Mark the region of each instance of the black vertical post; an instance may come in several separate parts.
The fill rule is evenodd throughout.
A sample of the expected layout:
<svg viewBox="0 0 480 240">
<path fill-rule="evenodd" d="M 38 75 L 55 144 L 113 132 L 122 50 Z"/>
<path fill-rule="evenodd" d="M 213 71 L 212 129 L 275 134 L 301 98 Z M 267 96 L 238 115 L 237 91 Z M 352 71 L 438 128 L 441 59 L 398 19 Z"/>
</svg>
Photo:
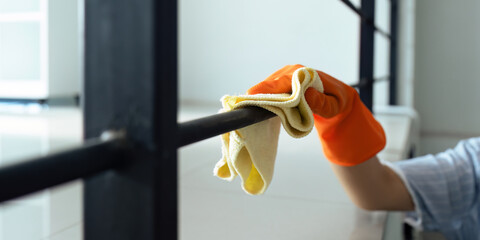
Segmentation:
<svg viewBox="0 0 480 240">
<path fill-rule="evenodd" d="M 131 143 L 131 149 L 120 167 L 85 179 L 84 184 L 84 236 L 86 240 L 113 239 L 119 240 L 128 239 L 143 240 L 166 239 L 177 239 L 177 153 L 176 149 L 177 125 L 176 117 L 177 103 L 177 0 L 85 0 L 85 34 L 84 133 L 85 138 L 96 137 L 108 129 L 123 129 Z"/>
<path fill-rule="evenodd" d="M 370 21 L 363 20 L 361 21 L 360 32 L 360 72 L 359 74 L 360 82 L 365 81 L 367 84 L 360 86 L 359 91 L 360 97 L 364 104 L 372 111 L 373 101 L 373 80 L 374 58 L 374 34 L 375 30 L 374 26 L 375 4 L 375 0 L 361 0 L 361 11 L 364 17 Z"/>
<path fill-rule="evenodd" d="M 391 0 L 390 17 L 390 66 L 389 75 L 390 79 L 389 86 L 389 105 L 397 105 L 397 60 L 398 38 L 398 0 Z"/>
</svg>

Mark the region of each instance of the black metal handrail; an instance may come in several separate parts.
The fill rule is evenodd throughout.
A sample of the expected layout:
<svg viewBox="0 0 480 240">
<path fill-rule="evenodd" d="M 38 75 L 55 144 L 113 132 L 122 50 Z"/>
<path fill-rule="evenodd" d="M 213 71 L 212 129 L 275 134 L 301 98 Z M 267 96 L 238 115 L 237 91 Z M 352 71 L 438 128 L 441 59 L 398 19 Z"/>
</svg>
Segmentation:
<svg viewBox="0 0 480 240">
<path fill-rule="evenodd" d="M 116 137 L 108 140 L 103 140 L 100 138 L 88 140 L 80 147 L 49 155 L 42 157 L 19 162 L 11 165 L 0 167 L 0 202 L 7 201 L 28 194 L 77 179 L 87 177 L 94 174 L 111 169 L 119 165 L 124 161 L 128 146 L 124 137 Z M 177 147 L 181 147 L 196 142 L 256 123 L 260 122 L 275 116 L 273 113 L 258 107 L 248 107 L 235 110 L 229 112 L 217 114 L 178 124 L 178 139 Z"/>
<path fill-rule="evenodd" d="M 360 79 L 361 80 L 357 83 L 349 85 L 354 88 L 360 88 L 365 86 L 372 82 L 375 83 L 381 82 L 384 81 L 388 81 L 390 80 L 390 76 L 386 76 L 382 77 L 376 78 L 372 80 L 364 78 Z"/>
<path fill-rule="evenodd" d="M 126 139 L 123 137 L 115 137 L 108 140 L 92 139 L 84 143 L 81 147 L 30 160 L 20 162 L 16 164 L 8 166 L 0 167 L 0 202 L 6 201 L 14 198 L 73 180 L 84 177 L 107 170 L 119 165 L 125 157 L 126 146 Z M 266 120 L 275 116 L 275 114 L 262 108 L 253 106 L 234 110 L 229 112 L 220 113 L 185 122 L 178 123 L 178 129 L 177 148 L 181 147 L 260 122 Z M 357 88 L 362 86 L 369 81 L 364 80 L 350 86 Z M 388 76 L 374 80 L 379 81 L 387 80 Z"/>
<path fill-rule="evenodd" d="M 190 121 L 179 124 L 178 132 L 179 136 L 177 146 L 180 147 L 222 134 L 230 131 L 248 126 L 252 124 L 257 123 L 275 116 L 272 112 L 266 110 L 258 107 L 246 107 L 237 110 L 213 115 Z"/>
<path fill-rule="evenodd" d="M 178 126 L 178 130 L 177 147 L 181 147 L 231 131 L 237 129 L 245 127 L 250 125 L 270 118 L 276 116 L 271 112 L 261 108 L 252 106 L 243 108 L 228 112 L 216 114 L 193 120 L 181 123 Z M 354 88 L 360 88 L 372 81 L 367 79 L 361 79 L 358 83 L 349 85 Z M 390 80 L 389 76 L 382 77 L 373 79 L 373 83 Z"/>
<path fill-rule="evenodd" d="M 121 163 L 124 157 L 125 139 L 114 138 L 109 140 L 93 139 L 86 142 L 80 147 L 49 155 L 20 162 L 0 168 L 0 202 L 5 201 L 41 190 L 77 179 L 85 177 L 111 169 Z"/>
</svg>

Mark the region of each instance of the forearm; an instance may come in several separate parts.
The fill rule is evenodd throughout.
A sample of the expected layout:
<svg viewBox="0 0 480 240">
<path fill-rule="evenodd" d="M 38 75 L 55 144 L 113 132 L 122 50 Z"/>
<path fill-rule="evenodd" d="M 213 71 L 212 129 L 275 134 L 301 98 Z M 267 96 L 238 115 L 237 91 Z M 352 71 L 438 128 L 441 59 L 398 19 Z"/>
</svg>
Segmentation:
<svg viewBox="0 0 480 240">
<path fill-rule="evenodd" d="M 351 167 L 346 167 L 334 164 L 332 164 L 332 168 L 349 196 L 356 205 L 364 209 L 371 210 L 414 210 L 414 205 L 412 199 L 405 186 L 399 176 L 388 167 L 381 164 L 377 157 L 373 157 L 365 162 Z"/>
</svg>

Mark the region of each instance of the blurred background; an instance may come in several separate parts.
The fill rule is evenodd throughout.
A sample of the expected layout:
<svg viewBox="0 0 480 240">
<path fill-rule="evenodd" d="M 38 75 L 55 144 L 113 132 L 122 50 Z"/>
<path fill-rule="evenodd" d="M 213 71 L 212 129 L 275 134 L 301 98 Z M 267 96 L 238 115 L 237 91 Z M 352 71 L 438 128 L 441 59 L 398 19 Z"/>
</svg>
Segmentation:
<svg viewBox="0 0 480 240">
<path fill-rule="evenodd" d="M 179 77 L 179 122 L 217 113 L 221 106 L 219 99 L 226 94 L 242 94 L 250 87 L 285 65 L 298 63 L 321 70 L 349 84 L 357 84 L 359 77 L 359 52 L 360 18 L 339 0 L 254 1 L 194 0 L 180 0 L 178 25 Z M 479 93 L 480 33 L 477 26 L 480 1 L 425 0 L 421 1 L 405 0 L 399 2 L 397 74 L 399 111 L 389 109 L 389 81 L 378 81 L 374 86 L 374 108 L 379 109 L 378 117 L 387 128 L 390 147 L 384 153 L 385 159 L 395 161 L 413 156 L 439 152 L 453 146 L 461 139 L 480 135 Z M 243 226 L 257 233 L 253 236 L 237 232 L 238 239 L 296 239 L 300 231 L 304 239 L 369 239 L 374 239 L 362 224 L 368 217 L 354 208 L 331 173 L 315 134 L 295 142 L 282 132 L 276 168 L 276 177 L 265 197 L 252 198 L 242 193 L 238 182 L 225 183 L 211 176 L 214 165 L 221 156 L 219 138 L 214 138 L 179 150 L 180 194 L 180 238 L 185 239 L 216 239 Z M 84 15 L 84 0 L 0 0 L 0 166 L 80 145 L 82 141 L 82 103 Z M 77 181 L 0 205 L 0 240 L 23 239 L 82 239 L 82 181 Z M 390 43 L 378 32 L 375 36 L 374 77 L 380 79 L 388 77 Z M 390 0 L 376 0 L 375 24 L 386 33 L 390 32 Z M 235 213 L 239 218 L 233 226 L 223 226 L 229 214 L 210 214 L 216 210 Z M 390 227 L 385 222 L 386 216 L 372 225 L 384 238 Z M 341 215 L 350 216 L 343 230 L 314 215 L 327 216 L 332 221 L 345 222 Z M 407 114 L 407 123 L 396 117 L 400 114 Z M 401 228 L 401 220 L 397 220 L 394 224 L 393 229 Z M 208 230 L 198 222 L 203 222 L 213 229 Z M 360 8 L 360 0 L 354 0 L 353 4 Z M 307 187 L 310 183 L 317 187 L 315 191 Z M 295 159 L 309 158 L 300 164 Z M 212 228 L 221 225 L 225 232 Z M 279 227 L 292 234 L 279 232 Z M 297 209 L 300 204 L 308 207 Z"/>
</svg>

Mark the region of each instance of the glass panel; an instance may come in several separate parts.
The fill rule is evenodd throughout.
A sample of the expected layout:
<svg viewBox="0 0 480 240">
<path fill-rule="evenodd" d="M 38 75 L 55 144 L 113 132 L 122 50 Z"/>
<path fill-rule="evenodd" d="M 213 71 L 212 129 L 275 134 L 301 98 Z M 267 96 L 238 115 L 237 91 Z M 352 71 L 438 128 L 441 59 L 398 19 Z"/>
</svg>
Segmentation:
<svg viewBox="0 0 480 240">
<path fill-rule="evenodd" d="M 374 105 L 387 105 L 389 96 L 388 85 L 389 78 L 387 78 L 389 74 L 389 62 L 390 44 L 389 40 L 378 33 L 375 34 L 374 59 L 374 78 L 377 82 L 373 85 L 375 86 L 374 93 Z"/>
<path fill-rule="evenodd" d="M 21 80 L 40 79 L 40 23 L 36 22 L 4 22 L 0 24 L 0 80 Z"/>
<path fill-rule="evenodd" d="M 390 0 L 376 0 L 375 3 L 375 25 L 380 29 L 385 32 L 389 33 L 390 31 Z"/>
<path fill-rule="evenodd" d="M 351 3 L 355 6 L 360 9 L 361 7 L 361 0 L 350 0 Z"/>
<path fill-rule="evenodd" d="M 378 33 L 376 33 L 374 37 L 375 37 L 374 42 L 374 77 L 377 78 L 381 78 L 387 76 L 389 73 L 389 58 L 390 44 L 389 40 Z"/>
<path fill-rule="evenodd" d="M 39 11 L 40 7 L 40 0 L 0 0 L 0 14 L 3 13 L 9 13 L 26 12 Z"/>
<path fill-rule="evenodd" d="M 377 106 L 385 106 L 389 105 L 389 82 L 387 81 L 380 81 L 374 84 L 374 105 Z"/>
</svg>

